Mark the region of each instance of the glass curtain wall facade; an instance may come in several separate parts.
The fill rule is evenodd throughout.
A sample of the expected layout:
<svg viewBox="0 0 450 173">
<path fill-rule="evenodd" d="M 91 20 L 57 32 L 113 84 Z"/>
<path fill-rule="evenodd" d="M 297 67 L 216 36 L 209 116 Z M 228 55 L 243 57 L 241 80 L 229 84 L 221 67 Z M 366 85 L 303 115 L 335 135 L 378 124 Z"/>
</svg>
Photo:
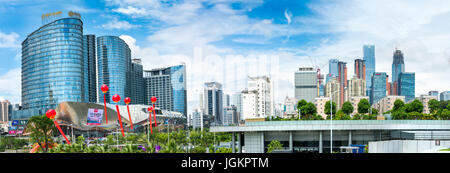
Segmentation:
<svg viewBox="0 0 450 173">
<path fill-rule="evenodd" d="M 387 76 L 385 72 L 375 72 L 372 76 L 371 82 L 372 84 L 372 88 L 370 97 L 370 101 L 371 105 L 377 102 L 386 96 L 386 82 Z"/>
<path fill-rule="evenodd" d="M 403 54 L 400 50 L 396 50 L 394 53 L 393 57 L 392 72 L 392 82 L 396 82 L 398 80 L 400 73 L 405 72 L 405 67 Z"/>
<path fill-rule="evenodd" d="M 56 19 L 44 25 L 29 35 L 22 43 L 22 103 L 23 109 L 31 109 L 44 110 L 52 108 L 56 108 L 58 103 L 66 101 L 77 102 L 86 102 L 84 91 L 85 86 L 83 75 L 84 71 L 83 48 L 82 44 L 83 38 L 83 22 L 78 18 L 72 17 Z"/>
<path fill-rule="evenodd" d="M 86 102 L 94 103 L 97 102 L 97 82 L 96 61 L 96 46 L 95 42 L 96 40 L 95 35 L 83 35 L 83 49 L 84 67 L 83 65 L 84 71 L 84 86 L 85 88 L 83 89 Z"/>
<path fill-rule="evenodd" d="M 102 36 L 97 38 L 97 49 L 98 83 L 98 91 L 100 86 L 104 84 L 108 85 L 109 89 L 106 95 L 106 103 L 113 103 L 112 98 L 113 94 L 119 94 L 122 99 L 118 104 L 125 105 L 122 98 L 130 97 L 131 93 L 130 80 L 131 56 L 131 52 L 127 44 L 123 40 L 116 36 Z M 99 92 L 98 98 L 103 98 L 103 93 Z"/>
<path fill-rule="evenodd" d="M 399 74 L 399 83 L 398 87 L 399 95 L 404 96 L 405 96 L 405 102 L 408 102 L 415 99 L 415 73 L 404 72 Z"/>
<path fill-rule="evenodd" d="M 328 82 L 333 78 L 338 76 L 338 66 L 339 60 L 337 59 L 330 59 L 329 62 L 329 73 L 326 78 L 326 82 Z"/>
<path fill-rule="evenodd" d="M 365 80 L 366 78 L 366 89 L 367 95 L 370 95 L 371 91 L 370 92 L 371 88 L 370 87 L 372 86 L 371 79 L 372 74 L 374 73 L 376 69 L 375 54 L 375 46 L 373 45 L 364 45 L 363 48 L 363 59 L 365 62 L 366 72 L 365 76 L 366 74 Z"/>
<path fill-rule="evenodd" d="M 145 104 L 145 88 L 143 74 L 143 67 L 141 63 L 141 59 L 132 59 L 131 70 L 131 94 L 130 99 L 131 97 L 131 103 L 129 104 Z"/>
<path fill-rule="evenodd" d="M 217 82 L 208 82 L 204 84 L 204 110 L 205 108 L 204 113 L 205 114 L 209 115 L 214 118 L 214 122 L 217 124 L 221 124 L 223 121 L 223 97 L 222 84 L 221 84 Z"/>
<path fill-rule="evenodd" d="M 187 114 L 187 110 L 186 81 L 186 67 L 183 63 L 183 65 L 181 65 L 170 67 L 171 77 L 172 88 L 174 105 L 173 110 L 181 113 L 186 116 Z"/>
<path fill-rule="evenodd" d="M 164 68 L 155 69 L 147 71 L 144 71 L 145 95 L 145 103 L 150 105 L 152 104 L 150 100 L 151 96 L 156 96 L 158 100 L 155 105 L 161 109 L 179 112 L 186 116 L 187 114 L 187 109 L 186 86 L 186 69 L 184 64 L 181 65 Z"/>
</svg>

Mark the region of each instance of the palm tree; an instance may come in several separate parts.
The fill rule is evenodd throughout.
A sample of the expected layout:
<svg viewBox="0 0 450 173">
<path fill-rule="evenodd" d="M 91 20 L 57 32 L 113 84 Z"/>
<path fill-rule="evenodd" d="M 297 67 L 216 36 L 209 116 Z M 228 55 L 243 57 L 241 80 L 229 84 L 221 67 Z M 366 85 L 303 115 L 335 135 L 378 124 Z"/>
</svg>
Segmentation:
<svg viewBox="0 0 450 173">
<path fill-rule="evenodd" d="M 175 141 L 171 141 L 163 147 L 165 149 L 160 152 L 163 153 L 183 153 L 186 151 L 184 150 L 183 150 L 181 146 L 177 145 Z"/>
<path fill-rule="evenodd" d="M 56 128 L 53 124 L 52 120 L 48 118 L 44 115 L 40 116 L 34 116 L 29 119 L 27 126 L 26 131 L 30 133 L 30 137 L 32 141 L 36 141 L 42 148 L 41 144 L 45 145 L 45 150 L 43 151 L 47 152 L 48 151 L 48 147 L 50 143 L 51 139 L 51 137 Z"/>
</svg>

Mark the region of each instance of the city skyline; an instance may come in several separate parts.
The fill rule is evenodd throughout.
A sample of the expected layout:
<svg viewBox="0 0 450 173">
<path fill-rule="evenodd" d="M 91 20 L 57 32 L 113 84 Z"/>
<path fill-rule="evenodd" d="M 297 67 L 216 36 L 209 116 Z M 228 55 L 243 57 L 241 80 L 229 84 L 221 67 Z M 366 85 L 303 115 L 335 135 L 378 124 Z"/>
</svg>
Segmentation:
<svg viewBox="0 0 450 173">
<path fill-rule="evenodd" d="M 236 2 L 232 3 L 211 1 L 190 1 L 167 6 L 156 1 L 127 2 L 107 1 L 63 3 L 43 3 L 28 1 L 8 1 L 0 5 L 0 14 L 12 16 L 0 20 L 9 26 L 0 26 L 0 51 L 5 61 L 0 66 L 0 98 L 9 100 L 13 103 L 20 103 L 20 94 L 21 42 L 33 31 L 42 25 L 40 15 L 58 11 L 76 11 L 82 15 L 84 34 L 93 34 L 97 36 L 110 35 L 120 36 L 130 47 L 133 58 L 142 58 L 144 70 L 165 67 L 178 64 L 182 61 L 186 61 L 188 104 L 188 112 L 198 105 L 198 95 L 202 90 L 202 84 L 207 81 L 216 81 L 224 84 L 224 92 L 235 92 L 246 89 L 246 76 L 268 75 L 268 71 L 273 72 L 275 99 L 280 104 L 286 96 L 294 97 L 294 73 L 299 67 L 320 66 L 324 75 L 327 71 L 326 64 L 329 59 L 335 58 L 348 63 L 348 74 L 353 74 L 353 60 L 363 57 L 362 46 L 366 44 L 375 44 L 376 72 L 386 72 L 390 77 L 393 51 L 397 48 L 403 52 L 407 71 L 416 73 L 416 96 L 426 93 L 431 90 L 446 91 L 450 81 L 442 81 L 450 73 L 448 59 L 450 52 L 444 45 L 448 37 L 432 39 L 440 35 L 445 35 L 444 31 L 428 33 L 431 29 L 447 27 L 436 22 L 450 12 L 444 5 L 435 4 L 439 9 L 435 11 L 426 11 L 420 17 L 415 14 L 397 14 L 394 10 L 402 10 L 401 6 L 406 5 L 410 8 L 421 8 L 421 4 L 400 1 L 389 4 L 397 9 L 383 9 L 379 13 L 371 10 L 360 18 L 352 19 L 345 14 L 329 10 L 346 6 L 353 7 L 354 11 L 364 10 L 366 5 L 385 7 L 383 3 L 367 2 L 353 3 L 353 1 L 324 3 L 325 2 L 280 2 L 275 8 L 268 9 L 275 2 Z M 216 62 L 232 61 L 256 63 L 260 54 L 278 56 L 278 69 L 273 69 L 270 60 L 260 63 L 256 69 L 224 66 Z M 201 61 L 195 61 L 195 51 L 201 51 Z M 373 17 L 382 12 L 392 16 Z M 369 28 L 378 25 L 380 31 Z M 227 24 L 234 26 L 229 28 L 221 28 Z M 243 55 L 229 58 L 225 55 Z M 177 13 L 190 14 L 177 17 Z M 407 20 L 417 16 L 417 21 Z M 34 10 L 16 10 L 14 9 L 40 9 Z M 211 26 L 210 30 L 200 26 Z M 367 22 L 363 27 L 357 24 Z M 393 32 L 386 32 L 390 27 Z M 427 7 L 434 3 L 426 3 Z M 207 55 L 220 55 L 213 57 Z"/>
</svg>

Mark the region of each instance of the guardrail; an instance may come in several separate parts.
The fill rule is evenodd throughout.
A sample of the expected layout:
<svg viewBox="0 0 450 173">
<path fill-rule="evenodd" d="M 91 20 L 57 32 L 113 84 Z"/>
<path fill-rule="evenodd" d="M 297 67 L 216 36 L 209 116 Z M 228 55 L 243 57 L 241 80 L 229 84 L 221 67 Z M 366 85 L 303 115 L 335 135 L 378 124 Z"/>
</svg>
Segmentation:
<svg viewBox="0 0 450 173">
<path fill-rule="evenodd" d="M 422 125 L 450 125 L 450 120 L 332 120 L 332 124 L 335 125 L 377 125 L 398 124 Z M 330 124 L 330 120 L 302 120 L 298 121 L 271 121 L 249 122 L 245 122 L 246 127 L 247 126 L 262 126 L 285 125 L 326 125 Z"/>
</svg>

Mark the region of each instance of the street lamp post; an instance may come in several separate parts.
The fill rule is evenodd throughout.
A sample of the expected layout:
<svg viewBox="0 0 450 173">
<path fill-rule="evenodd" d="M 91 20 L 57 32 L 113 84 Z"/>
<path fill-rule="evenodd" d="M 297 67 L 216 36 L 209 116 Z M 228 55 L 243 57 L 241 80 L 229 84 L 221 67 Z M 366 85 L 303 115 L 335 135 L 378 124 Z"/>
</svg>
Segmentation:
<svg viewBox="0 0 450 173">
<path fill-rule="evenodd" d="M 332 153 L 332 147 L 333 149 L 332 140 L 332 118 L 333 120 L 332 115 L 333 117 L 332 110 L 333 112 L 332 107 L 332 99 L 333 95 L 337 93 L 340 90 L 336 91 L 335 90 L 332 94 L 331 92 L 331 84 L 330 86 L 330 153 Z M 345 87 L 344 90 L 346 89 Z"/>
</svg>

